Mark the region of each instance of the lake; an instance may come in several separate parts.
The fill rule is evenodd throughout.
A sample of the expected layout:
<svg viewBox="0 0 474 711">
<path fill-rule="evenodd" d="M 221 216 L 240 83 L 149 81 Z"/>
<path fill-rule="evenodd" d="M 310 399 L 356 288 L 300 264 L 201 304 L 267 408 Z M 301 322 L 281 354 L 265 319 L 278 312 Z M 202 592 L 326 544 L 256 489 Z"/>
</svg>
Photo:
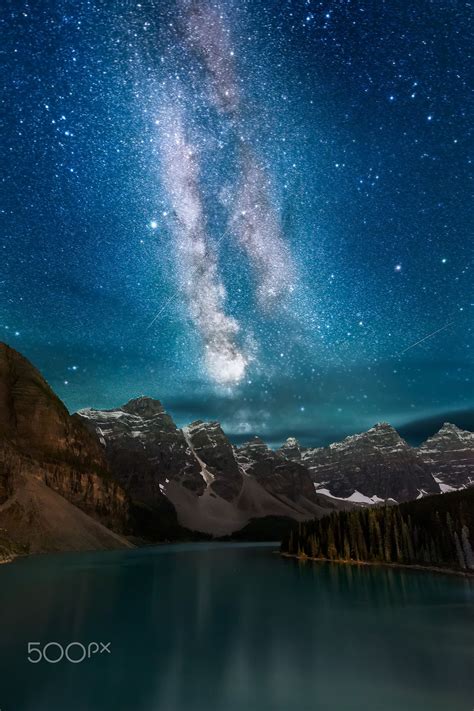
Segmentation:
<svg viewBox="0 0 474 711">
<path fill-rule="evenodd" d="M 474 707 L 474 583 L 461 577 L 390 568 L 300 562 L 275 555 L 276 544 L 196 544 L 158 546 L 127 551 L 47 555 L 22 559 L 0 567 L 0 711 L 294 711 L 471 711 Z M 39 663 L 28 662 L 28 643 L 32 643 L 30 657 Z"/>
</svg>

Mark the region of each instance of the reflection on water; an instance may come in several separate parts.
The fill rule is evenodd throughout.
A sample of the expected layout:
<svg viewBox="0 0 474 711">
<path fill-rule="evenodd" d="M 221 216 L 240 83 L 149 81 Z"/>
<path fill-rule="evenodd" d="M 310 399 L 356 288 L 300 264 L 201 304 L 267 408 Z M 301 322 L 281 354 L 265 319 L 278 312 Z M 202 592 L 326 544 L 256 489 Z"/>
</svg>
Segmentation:
<svg viewBox="0 0 474 711">
<path fill-rule="evenodd" d="M 472 709 L 474 702 L 474 683 L 471 672 L 474 647 L 474 584 L 461 578 L 385 568 L 304 563 L 278 557 L 266 546 L 189 544 L 120 552 L 46 556 L 22 560 L 0 568 L 0 629 L 1 677 L 0 706 L 4 711 L 228 711 L 401 710 Z M 93 658 L 77 665 L 67 663 L 31 665 L 27 660 L 27 642 L 111 641 L 112 655 Z"/>
</svg>

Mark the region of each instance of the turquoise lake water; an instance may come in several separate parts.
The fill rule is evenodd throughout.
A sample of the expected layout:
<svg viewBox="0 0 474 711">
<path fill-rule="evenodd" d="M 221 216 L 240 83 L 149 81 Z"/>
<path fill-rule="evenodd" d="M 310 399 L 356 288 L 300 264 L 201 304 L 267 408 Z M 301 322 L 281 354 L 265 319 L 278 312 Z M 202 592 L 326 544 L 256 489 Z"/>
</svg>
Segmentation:
<svg viewBox="0 0 474 711">
<path fill-rule="evenodd" d="M 225 544 L 191 544 L 161 546 L 130 551 L 66 554 L 32 557 L 0 567 L 0 711 L 319 711 L 471 711 L 474 707 L 474 583 L 459 577 L 384 568 L 302 563 L 274 555 L 275 545 Z M 71 641 L 87 645 L 94 642 L 110 643 L 110 653 L 96 654 L 75 665 L 64 658 L 52 664 Z M 37 642 L 41 650 L 50 642 L 58 643 L 45 649 L 50 661 L 28 662 L 28 642 Z M 69 647 L 69 656 L 77 660 L 82 654 L 80 646 Z"/>
</svg>

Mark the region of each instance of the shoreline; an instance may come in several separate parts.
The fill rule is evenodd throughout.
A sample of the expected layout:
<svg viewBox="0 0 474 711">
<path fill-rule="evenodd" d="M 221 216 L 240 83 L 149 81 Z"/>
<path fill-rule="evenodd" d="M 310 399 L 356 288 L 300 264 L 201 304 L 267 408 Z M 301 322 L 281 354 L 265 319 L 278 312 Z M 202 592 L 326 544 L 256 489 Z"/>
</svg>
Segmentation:
<svg viewBox="0 0 474 711">
<path fill-rule="evenodd" d="M 30 553 L 24 553 L 12 554 L 10 557 L 0 558 L 0 565 L 4 564 L 8 564 L 20 559 L 33 558 L 44 556 L 89 553 L 110 553 L 122 551 L 142 550 L 143 551 L 152 548 L 166 546 L 193 545 L 215 545 L 230 546 L 237 544 L 243 547 L 249 546 L 266 547 L 275 546 L 274 553 L 279 553 L 278 549 L 279 541 L 223 540 L 219 539 L 209 540 L 191 540 L 163 541 L 151 542 L 137 546 L 136 541 L 132 546 L 124 548 L 102 548 L 58 550 L 44 551 L 38 551 Z"/>
<path fill-rule="evenodd" d="M 12 563 L 11 562 L 17 558 L 15 557 L 17 556 L 6 559 L 2 559 L 0 562 L 0 565 Z"/>
<path fill-rule="evenodd" d="M 416 565 L 399 563 L 390 563 L 374 561 L 364 561 L 337 559 L 315 558 L 309 556 L 299 556 L 295 554 L 291 554 L 278 551 L 278 553 L 281 557 L 295 559 L 302 562 L 308 561 L 313 562 L 334 563 L 338 564 L 364 566 L 395 568 L 420 571 L 459 576 L 470 579 L 474 579 L 474 571 L 465 571 L 454 569 L 431 566 Z"/>
</svg>

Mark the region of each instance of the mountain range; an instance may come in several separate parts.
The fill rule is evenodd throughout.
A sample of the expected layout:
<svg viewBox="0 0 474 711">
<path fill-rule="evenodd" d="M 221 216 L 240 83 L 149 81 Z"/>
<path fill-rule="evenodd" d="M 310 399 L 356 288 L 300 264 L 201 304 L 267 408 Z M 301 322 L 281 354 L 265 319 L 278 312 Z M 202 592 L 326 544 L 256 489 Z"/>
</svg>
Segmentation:
<svg viewBox="0 0 474 711">
<path fill-rule="evenodd" d="M 197 421 L 180 430 L 156 399 L 140 397 L 117 409 L 105 411 L 89 409 L 80 411 L 77 416 L 102 442 L 107 459 L 117 479 L 135 502 L 159 512 L 164 498 L 171 502 L 177 512 L 179 523 L 188 529 L 216 536 L 227 535 L 243 527 L 252 519 L 268 516 L 281 516 L 299 520 L 321 515 L 344 505 L 316 492 L 309 472 L 303 465 L 286 459 L 256 439 L 241 447 L 234 448 L 217 422 Z"/>
<path fill-rule="evenodd" d="M 474 484 L 474 433 L 462 430 L 450 423 L 445 423 L 440 430 L 419 447 L 410 447 L 388 423 L 379 423 L 366 432 L 348 437 L 341 441 L 322 448 L 302 448 L 294 438 L 289 438 L 279 451 L 285 458 L 302 463 L 308 469 L 320 493 L 359 503 L 372 504 L 387 500 L 401 502 L 419 498 L 425 495 L 456 490 Z"/>
<path fill-rule="evenodd" d="M 0 559 L 23 552 L 122 547 L 141 542 L 208 536 L 250 535 L 263 525 L 320 518 L 330 512 L 374 505 L 385 501 L 396 503 L 474 485 L 474 434 L 448 423 L 418 448 L 410 447 L 389 424 L 384 423 L 323 448 L 304 448 L 292 437 L 278 450 L 273 450 L 257 437 L 238 447 L 232 445 L 218 422 L 197 421 L 179 429 L 158 400 L 141 396 L 113 410 L 85 409 L 71 416 L 35 367 L 25 358 L 6 344 L 0 344 Z"/>
</svg>

